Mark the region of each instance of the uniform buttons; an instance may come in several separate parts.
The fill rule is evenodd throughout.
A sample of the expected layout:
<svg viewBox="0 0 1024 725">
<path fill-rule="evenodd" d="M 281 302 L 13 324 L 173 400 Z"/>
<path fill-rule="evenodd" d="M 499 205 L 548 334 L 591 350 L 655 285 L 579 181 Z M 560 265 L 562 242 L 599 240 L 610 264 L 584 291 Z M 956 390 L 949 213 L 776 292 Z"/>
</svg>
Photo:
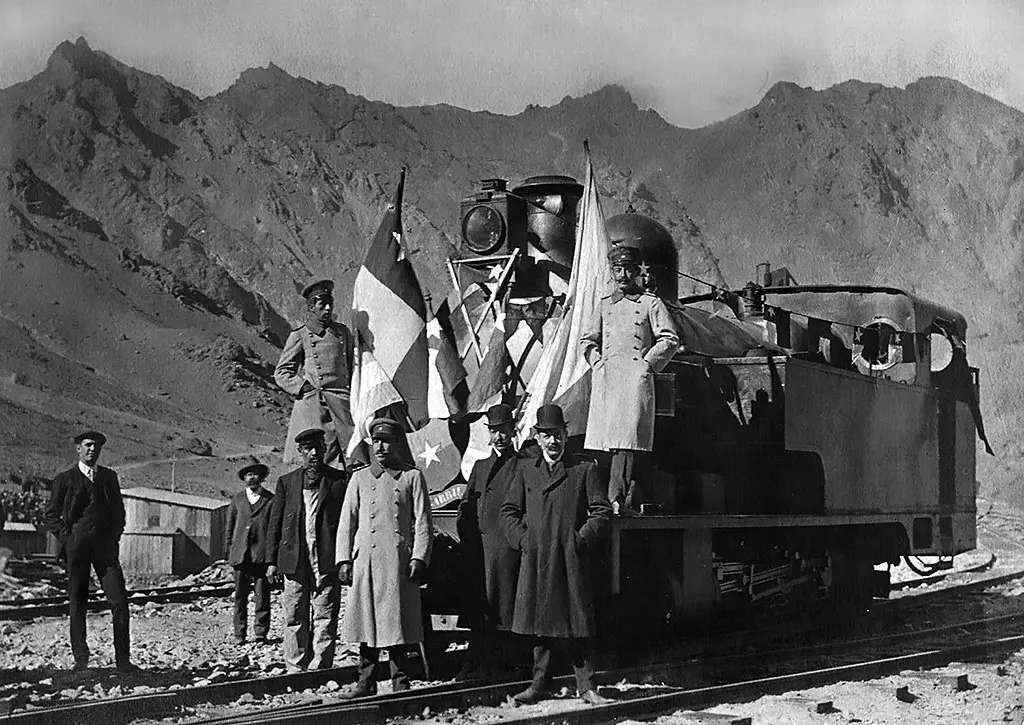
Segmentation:
<svg viewBox="0 0 1024 725">
<path fill-rule="evenodd" d="M 371 543 L 371 548 L 375 548 L 375 543 Z"/>
<path fill-rule="evenodd" d="M 373 518 L 375 518 L 375 512 L 371 512 L 370 516 L 371 520 Z"/>
<path fill-rule="evenodd" d="M 371 534 L 373 534 L 377 531 L 376 530 L 375 528 L 371 528 L 370 531 Z"/>
</svg>

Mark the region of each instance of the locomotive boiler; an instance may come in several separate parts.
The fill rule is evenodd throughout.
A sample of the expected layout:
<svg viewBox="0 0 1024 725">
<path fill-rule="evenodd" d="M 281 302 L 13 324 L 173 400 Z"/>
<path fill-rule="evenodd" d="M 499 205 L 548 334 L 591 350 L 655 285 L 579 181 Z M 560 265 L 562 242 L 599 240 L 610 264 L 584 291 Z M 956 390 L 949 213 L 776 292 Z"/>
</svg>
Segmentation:
<svg viewBox="0 0 1024 725">
<path fill-rule="evenodd" d="M 629 212 L 606 220 L 609 238 L 638 238 L 652 290 L 668 302 L 685 346 L 656 381 L 657 413 L 651 468 L 641 515 L 615 518 L 600 568 L 603 609 L 620 630 L 695 626 L 717 612 L 818 602 L 840 620 L 849 620 L 890 589 L 886 565 L 911 555 L 951 556 L 975 548 L 975 438 L 984 436 L 978 400 L 978 371 L 966 362 L 966 320 L 957 312 L 896 288 L 855 285 L 798 285 L 788 272 L 759 267 L 756 280 L 737 290 L 710 289 L 707 294 L 677 299 L 678 254 L 670 233 L 653 219 Z M 481 283 L 506 263 L 510 274 L 499 300 L 510 320 L 519 319 L 525 343 L 509 346 L 514 358 L 505 401 L 515 403 L 522 394 L 534 358 L 559 317 L 573 257 L 573 230 L 582 187 L 569 176 L 532 177 L 510 192 L 502 180 L 491 180 L 462 203 L 459 285 L 467 302 L 496 290 Z M 458 597 L 435 588 L 432 598 L 436 626 L 450 626 Z M 454 536 L 454 511 L 435 511 L 439 528 Z M 505 322 L 510 344 L 517 330 Z"/>
</svg>

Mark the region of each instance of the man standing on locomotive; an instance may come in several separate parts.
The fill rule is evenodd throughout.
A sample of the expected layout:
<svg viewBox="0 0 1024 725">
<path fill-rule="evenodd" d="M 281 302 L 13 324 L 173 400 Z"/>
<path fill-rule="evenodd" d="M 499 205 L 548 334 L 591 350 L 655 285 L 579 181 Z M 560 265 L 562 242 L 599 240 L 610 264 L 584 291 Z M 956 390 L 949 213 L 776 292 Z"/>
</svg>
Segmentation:
<svg viewBox="0 0 1024 725">
<path fill-rule="evenodd" d="M 502 674 L 514 665 L 515 647 L 511 632 L 520 564 L 520 552 L 509 546 L 501 521 L 501 508 L 521 459 L 514 446 L 515 423 L 512 408 L 504 403 L 489 407 L 486 414 L 492 455 L 474 464 L 459 508 L 457 524 L 463 561 L 472 563 L 466 568 L 471 578 L 472 608 L 469 625 L 474 631 L 459 679 Z"/>
<path fill-rule="evenodd" d="M 610 701 L 596 693 L 589 640 L 595 633 L 595 621 L 591 555 L 610 521 L 611 509 L 595 464 L 566 452 L 567 426 L 561 407 L 549 404 L 538 409 L 535 427 L 540 456 L 520 461 L 501 511 L 508 542 L 522 553 L 513 618 L 512 631 L 533 638 L 533 674 L 531 686 L 513 697 L 519 704 L 531 704 L 547 697 L 550 691 L 549 668 L 553 649 L 564 649 L 572 660 L 579 698 L 590 704 L 604 704 Z"/>
<path fill-rule="evenodd" d="M 425 579 L 433 537 L 429 496 L 423 473 L 407 462 L 408 449 L 403 428 L 391 419 L 377 418 L 370 425 L 374 462 L 354 473 L 345 497 L 337 539 L 336 557 L 341 583 L 350 587 L 341 632 L 343 641 L 360 643 L 359 675 L 355 688 L 344 694 L 345 698 L 362 697 L 376 693 L 379 649 L 388 649 L 393 690 L 408 690 L 408 645 L 422 642 L 424 632 L 419 588 Z"/>
<path fill-rule="evenodd" d="M 585 440 L 585 449 L 611 451 L 609 495 L 616 513 L 627 514 L 637 511 L 642 503 L 642 490 L 637 491 L 637 482 L 644 478 L 650 452 L 653 446 L 655 409 L 654 374 L 665 367 L 678 349 L 680 341 L 672 319 L 664 303 L 659 297 L 644 291 L 640 281 L 641 251 L 634 241 L 626 240 L 611 247 L 608 253 L 617 290 L 601 299 L 600 315 L 591 320 L 581 339 L 582 354 L 592 369 L 592 388 Z"/>
<path fill-rule="evenodd" d="M 344 468 L 344 452 L 354 427 L 350 409 L 350 388 L 353 365 L 353 338 L 347 326 L 333 319 L 333 283 L 330 279 L 311 283 L 301 292 L 307 303 L 306 321 L 289 334 L 275 369 L 275 382 L 295 398 L 285 444 L 284 463 L 303 463 L 294 441 L 299 432 L 315 428 L 326 429 L 326 463 L 337 468 Z"/>
</svg>

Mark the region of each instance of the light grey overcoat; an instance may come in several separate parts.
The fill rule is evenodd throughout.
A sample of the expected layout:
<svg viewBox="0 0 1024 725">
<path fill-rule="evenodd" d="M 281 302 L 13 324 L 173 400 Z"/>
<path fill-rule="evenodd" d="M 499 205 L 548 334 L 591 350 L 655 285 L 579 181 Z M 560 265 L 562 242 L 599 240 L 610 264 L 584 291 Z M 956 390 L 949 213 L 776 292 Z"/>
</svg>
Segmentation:
<svg viewBox="0 0 1024 725">
<path fill-rule="evenodd" d="M 345 642 L 361 642 L 380 648 L 423 641 L 423 630 L 419 586 L 408 579 L 409 561 L 414 558 L 429 563 L 433 532 L 429 497 L 424 477 L 418 468 L 389 472 L 375 463 L 354 473 L 347 489 L 338 530 L 336 557 L 338 563 L 349 561 L 353 562 L 353 580 L 347 596 L 340 637 Z"/>
<path fill-rule="evenodd" d="M 651 293 L 626 294 L 616 291 L 601 300 L 600 315 L 595 315 L 581 336 L 581 347 L 585 358 L 592 367 L 592 386 L 584 447 L 593 450 L 609 450 L 618 449 L 651 451 L 653 444 L 655 407 L 654 390 L 654 373 L 663 370 L 679 347 L 679 338 L 670 314 L 662 300 Z"/>
</svg>

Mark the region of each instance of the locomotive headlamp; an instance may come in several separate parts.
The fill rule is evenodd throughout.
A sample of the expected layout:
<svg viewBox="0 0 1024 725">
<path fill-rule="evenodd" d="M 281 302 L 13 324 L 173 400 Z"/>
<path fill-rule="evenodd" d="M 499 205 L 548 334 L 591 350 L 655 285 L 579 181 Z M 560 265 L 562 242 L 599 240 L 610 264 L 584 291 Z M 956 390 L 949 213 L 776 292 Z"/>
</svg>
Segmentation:
<svg viewBox="0 0 1024 725">
<path fill-rule="evenodd" d="M 472 251 L 478 254 L 489 254 L 495 251 L 506 239 L 506 225 L 505 220 L 499 212 L 490 206 L 476 205 L 464 214 L 462 222 L 462 238 Z"/>
</svg>

